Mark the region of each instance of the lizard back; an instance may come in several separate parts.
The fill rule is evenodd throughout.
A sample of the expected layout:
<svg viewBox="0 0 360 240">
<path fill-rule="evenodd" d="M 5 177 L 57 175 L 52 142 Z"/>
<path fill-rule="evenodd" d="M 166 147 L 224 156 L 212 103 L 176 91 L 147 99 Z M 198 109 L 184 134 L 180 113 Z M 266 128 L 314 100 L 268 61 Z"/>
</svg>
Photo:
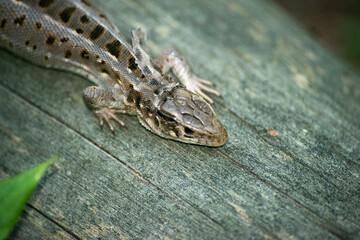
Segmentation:
<svg viewBox="0 0 360 240">
<path fill-rule="evenodd" d="M 130 85 L 136 85 L 140 83 L 139 79 L 145 77 L 138 65 L 136 57 L 131 47 L 117 29 L 109 22 L 104 14 L 89 2 L 84 0 L 24 0 L 20 1 L 10 0 L 0 0 L 0 45 L 9 49 L 13 52 L 39 65 L 71 71 L 83 75 L 102 87 L 111 88 L 118 83 L 127 91 Z M 104 80 L 105 84 L 100 79 Z"/>
</svg>

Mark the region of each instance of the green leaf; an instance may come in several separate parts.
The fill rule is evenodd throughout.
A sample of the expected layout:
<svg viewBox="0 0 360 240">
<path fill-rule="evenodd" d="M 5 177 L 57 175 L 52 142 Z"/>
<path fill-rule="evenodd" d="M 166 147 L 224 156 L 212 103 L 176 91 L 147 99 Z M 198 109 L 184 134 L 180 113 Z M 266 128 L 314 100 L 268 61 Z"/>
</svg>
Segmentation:
<svg viewBox="0 0 360 240">
<path fill-rule="evenodd" d="M 30 169 L 11 178 L 5 179 L 0 182 L 0 240 L 5 239 L 9 233 L 10 233 L 23 209 L 24 209 L 25 205 L 46 169 L 53 163 L 57 160 L 58 156 L 54 156 L 49 160 Z"/>
</svg>

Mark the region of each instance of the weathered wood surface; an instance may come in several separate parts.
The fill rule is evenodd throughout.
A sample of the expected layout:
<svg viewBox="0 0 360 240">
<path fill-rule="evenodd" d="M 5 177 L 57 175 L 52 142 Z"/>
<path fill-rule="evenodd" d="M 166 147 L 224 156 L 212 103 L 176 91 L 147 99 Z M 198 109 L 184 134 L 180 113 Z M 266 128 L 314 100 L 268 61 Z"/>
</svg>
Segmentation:
<svg viewBox="0 0 360 240">
<path fill-rule="evenodd" d="M 350 68 L 323 49 L 279 8 L 268 1 L 212 0 L 197 1 L 189 0 L 176 1 L 144 0 L 98 1 L 99 6 L 129 39 L 129 30 L 140 26 L 147 30 L 151 53 L 156 56 L 164 47 L 175 46 L 183 52 L 199 76 L 213 80 L 225 99 L 216 99 L 215 110 L 229 132 L 229 141 L 221 148 L 200 147 L 162 139 L 142 128 L 135 117 L 123 116 L 129 130 L 118 128 L 115 138 L 106 127 L 101 131 L 96 120 L 83 103 L 81 93 L 90 82 L 73 74 L 37 67 L 5 51 L 0 51 L 0 178 L 14 175 L 56 154 L 61 158 L 47 173 L 28 204 L 10 239 L 72 239 L 76 238 L 127 239 L 135 238 L 160 239 L 237 239 L 241 238 L 294 239 L 318 239 L 357 238 L 360 234 L 360 77 Z M 257 131 L 265 128 L 275 128 L 279 133 L 278 138 L 261 138 Z"/>
</svg>

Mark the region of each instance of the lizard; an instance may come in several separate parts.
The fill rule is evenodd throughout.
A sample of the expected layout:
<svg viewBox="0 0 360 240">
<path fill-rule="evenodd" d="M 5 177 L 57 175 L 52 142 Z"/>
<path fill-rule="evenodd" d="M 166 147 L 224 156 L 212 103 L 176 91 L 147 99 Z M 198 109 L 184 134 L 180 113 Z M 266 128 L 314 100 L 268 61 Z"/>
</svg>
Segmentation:
<svg viewBox="0 0 360 240">
<path fill-rule="evenodd" d="M 157 59 L 152 59 L 146 45 L 146 35 L 140 28 L 135 30 L 131 31 L 132 44 L 128 43 L 120 32 L 96 6 L 88 0 L 0 0 L 0 46 L 24 58 L 37 65 L 70 71 L 84 76 L 97 85 L 88 87 L 83 92 L 84 102 L 98 118 L 102 127 L 105 122 L 114 133 L 113 120 L 124 127 L 125 125 L 116 114 L 125 114 L 136 115 L 140 123 L 147 129 L 161 137 L 187 143 L 216 147 L 224 145 L 228 137 L 227 132 L 219 120 L 211 106 L 213 100 L 205 93 L 209 93 L 220 96 L 218 92 L 212 88 L 213 83 L 198 77 L 193 73 L 190 66 L 179 51 L 174 48 L 169 48 L 162 52 Z M 179 81 L 177 82 L 167 74 L 171 70 Z"/>
</svg>

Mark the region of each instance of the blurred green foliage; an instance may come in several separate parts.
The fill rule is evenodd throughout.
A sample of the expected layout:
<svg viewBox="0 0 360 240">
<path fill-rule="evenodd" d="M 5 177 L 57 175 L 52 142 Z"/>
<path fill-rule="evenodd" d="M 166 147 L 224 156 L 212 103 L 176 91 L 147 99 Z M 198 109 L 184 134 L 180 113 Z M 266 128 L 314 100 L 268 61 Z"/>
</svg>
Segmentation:
<svg viewBox="0 0 360 240">
<path fill-rule="evenodd" d="M 0 182 L 0 240 L 5 239 L 11 231 L 24 208 L 26 203 L 31 195 L 33 191 L 36 187 L 43 174 L 48 167 L 57 160 L 58 156 L 54 156 L 49 160 L 30 169 L 11 178 L 4 179 Z"/>
</svg>

